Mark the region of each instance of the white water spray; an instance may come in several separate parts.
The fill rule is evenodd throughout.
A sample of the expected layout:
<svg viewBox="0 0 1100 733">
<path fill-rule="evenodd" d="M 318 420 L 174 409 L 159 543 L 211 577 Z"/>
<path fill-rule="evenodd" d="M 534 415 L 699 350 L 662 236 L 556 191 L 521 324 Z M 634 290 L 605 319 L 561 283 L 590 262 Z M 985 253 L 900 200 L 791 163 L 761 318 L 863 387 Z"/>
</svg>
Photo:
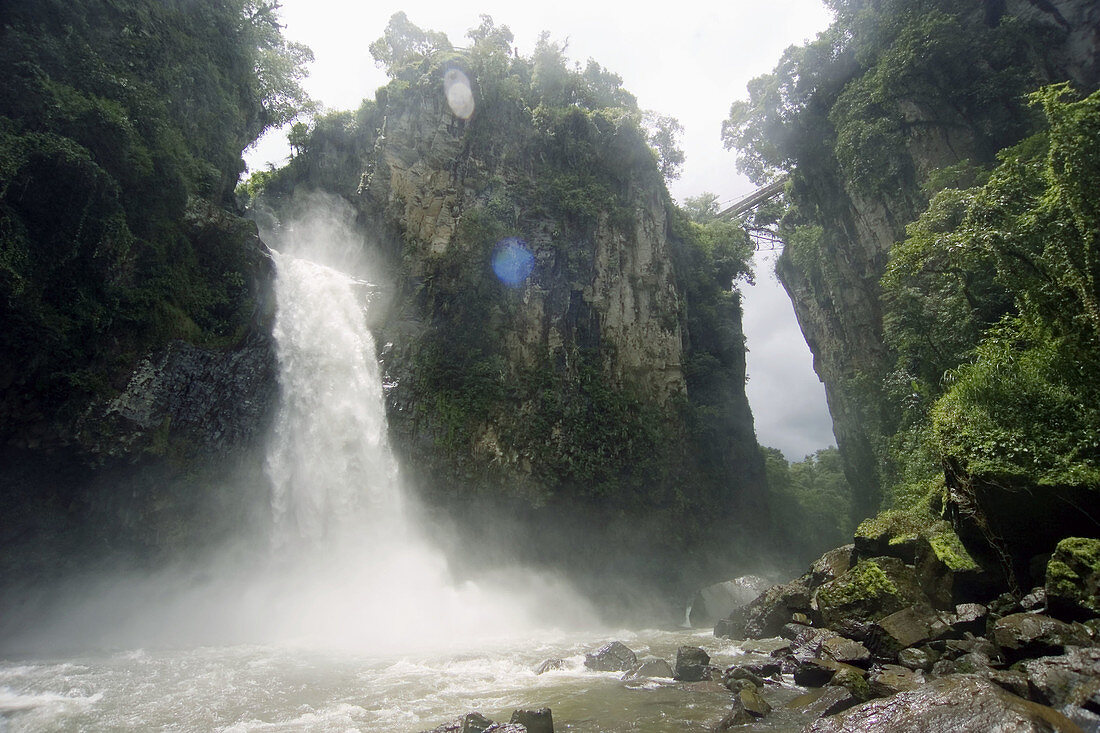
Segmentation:
<svg viewBox="0 0 1100 733">
<path fill-rule="evenodd" d="M 278 307 L 274 330 L 282 394 L 280 408 L 267 460 L 267 471 L 272 484 L 273 539 L 278 548 L 305 540 L 315 543 L 349 530 L 371 535 L 378 542 L 395 542 L 404 526 L 396 465 L 389 449 L 379 369 L 361 300 L 363 284 L 331 268 L 274 252 L 278 275 L 275 288 Z"/>
</svg>

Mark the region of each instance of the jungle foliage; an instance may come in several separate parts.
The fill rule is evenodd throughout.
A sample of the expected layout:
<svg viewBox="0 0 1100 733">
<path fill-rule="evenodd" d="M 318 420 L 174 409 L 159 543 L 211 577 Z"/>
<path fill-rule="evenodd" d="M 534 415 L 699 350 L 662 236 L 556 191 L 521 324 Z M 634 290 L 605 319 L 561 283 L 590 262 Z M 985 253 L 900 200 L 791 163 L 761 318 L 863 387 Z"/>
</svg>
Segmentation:
<svg viewBox="0 0 1100 733">
<path fill-rule="evenodd" d="M 218 344 L 238 337 L 251 314 L 245 248 L 253 230 L 224 211 L 243 166 L 240 152 L 266 129 L 292 119 L 307 101 L 298 83 L 310 51 L 283 39 L 274 3 L 267 0 L 38 0 L 5 5 L 0 41 L 0 322 L 0 383 L 4 388 L 3 419 L 10 429 L 20 420 L 41 420 L 62 405 L 114 388 L 137 356 L 173 337 Z"/>
<path fill-rule="evenodd" d="M 1052 24 L 1006 14 L 1004 4 L 939 0 L 832 0 L 835 22 L 813 42 L 788 49 L 773 72 L 750 82 L 748 100 L 735 102 L 723 127 L 724 143 L 738 152 L 738 167 L 759 184 L 789 174 L 779 231 L 786 244 L 780 265 L 804 278 L 814 300 L 827 306 L 837 295 L 834 288 L 854 275 L 841 273 L 860 230 L 856 212 L 871 212 L 899 243 L 882 260 L 863 262 L 872 318 L 881 307 L 883 351 L 861 355 L 833 386 L 871 442 L 872 460 L 848 468 L 860 502 L 875 510 L 878 487 L 885 489 L 887 507 L 927 507 L 927 494 L 943 490 L 943 461 L 956 459 L 971 470 L 1024 475 L 1037 482 L 1092 480 L 1088 447 L 1096 417 L 1088 406 L 1095 372 L 1089 327 L 1095 221 L 1088 218 L 1078 187 L 1090 184 L 1087 148 L 1096 146 L 1095 128 L 1086 122 L 1092 102 L 1073 102 L 1066 87 L 1051 87 L 1029 101 L 1029 93 L 1060 76 L 1052 53 L 1063 32 Z"/>
</svg>

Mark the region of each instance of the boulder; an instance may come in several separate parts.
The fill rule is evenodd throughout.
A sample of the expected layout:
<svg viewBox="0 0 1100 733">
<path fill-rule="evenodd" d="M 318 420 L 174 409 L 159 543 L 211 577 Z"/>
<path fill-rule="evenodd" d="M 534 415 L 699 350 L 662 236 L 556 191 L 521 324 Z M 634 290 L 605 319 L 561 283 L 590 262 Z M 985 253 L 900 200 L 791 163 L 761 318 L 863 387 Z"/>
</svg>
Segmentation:
<svg viewBox="0 0 1100 733">
<path fill-rule="evenodd" d="M 551 708 L 541 708 L 536 710 L 524 710 L 518 709 L 514 711 L 510 719 L 510 723 L 524 726 L 528 733 L 554 733 L 554 726 L 552 716 Z"/>
<path fill-rule="evenodd" d="M 776 677 L 782 674 L 782 664 L 776 659 L 761 659 L 759 660 L 740 660 L 725 669 L 722 676 L 723 682 L 734 679 L 748 679 L 759 687 L 764 685 L 765 678 Z"/>
<path fill-rule="evenodd" d="M 823 658 L 827 658 L 839 662 L 856 666 L 867 667 L 870 663 L 871 653 L 862 643 L 840 636 L 833 636 L 821 640 L 820 652 Z"/>
<path fill-rule="evenodd" d="M 1046 610 L 1047 602 L 1047 598 L 1045 588 L 1040 586 L 1032 589 L 1029 593 L 1023 596 L 1020 600 L 1020 605 L 1022 610 L 1036 612 Z"/>
<path fill-rule="evenodd" d="M 1009 693 L 989 681 L 967 675 L 951 675 L 935 679 L 916 689 L 861 704 L 842 713 L 818 720 L 806 729 L 807 733 L 926 733 L 930 731 L 950 731 L 954 733 L 987 733 L 991 731 L 1080 733 L 1080 729 L 1065 716 L 1054 709 L 1025 700 Z"/>
<path fill-rule="evenodd" d="M 897 558 L 884 556 L 860 561 L 854 567 L 838 578 L 827 582 L 817 589 L 813 597 L 813 608 L 820 616 L 825 625 L 831 627 L 836 623 L 851 619 L 862 621 L 874 621 L 913 605 L 931 606 L 930 602 L 922 591 L 913 570 Z"/>
<path fill-rule="evenodd" d="M 653 656 L 647 656 L 638 660 L 637 664 L 620 679 L 625 680 L 629 680 L 647 678 L 673 678 L 674 674 L 672 668 L 665 659 Z"/>
<path fill-rule="evenodd" d="M 994 624 L 992 636 L 1010 663 L 1025 658 L 1060 654 L 1068 646 L 1087 646 L 1091 644 L 1091 638 L 1086 628 L 1080 625 L 1073 625 L 1048 616 L 1032 613 L 1016 613 L 1001 618 Z"/>
<path fill-rule="evenodd" d="M 1029 699 L 1033 697 L 1032 693 L 1029 687 L 1027 675 L 1022 671 L 1014 670 L 993 670 L 988 674 L 988 679 L 1009 692 L 1018 696 Z"/>
<path fill-rule="evenodd" d="M 768 655 L 774 655 L 777 653 L 785 653 L 790 650 L 790 640 L 780 637 L 746 640 L 740 644 L 741 650 L 748 653 L 752 653 Z"/>
<path fill-rule="evenodd" d="M 729 616 L 734 610 L 745 606 L 766 591 L 772 584 L 763 577 L 755 575 L 747 575 L 705 587 L 695 595 L 688 613 L 688 623 L 694 627 L 704 626 Z"/>
<path fill-rule="evenodd" d="M 860 668 L 825 659 L 810 659 L 798 664 L 793 673 L 795 684 L 807 687 L 819 687 L 830 683 L 836 674 L 841 672 L 854 674 L 863 677 L 868 673 Z"/>
<path fill-rule="evenodd" d="M 712 726 L 713 733 L 723 733 L 739 726 L 750 724 L 755 722 L 755 717 L 747 711 L 738 697 L 734 697 L 732 701 L 732 706 L 729 712 L 720 720 Z"/>
<path fill-rule="evenodd" d="M 927 605 L 914 605 L 899 610 L 881 618 L 873 623 L 872 645 L 879 656 L 886 658 L 894 658 L 903 649 L 917 645 L 943 635 L 949 628 L 937 612 Z"/>
<path fill-rule="evenodd" d="M 484 733 L 492 729 L 498 724 L 482 715 L 478 712 L 472 712 L 464 715 L 454 721 L 436 727 L 423 733 Z"/>
<path fill-rule="evenodd" d="M 755 688 L 747 687 L 742 689 L 737 693 L 736 697 L 741 703 L 744 709 L 753 716 L 758 718 L 766 715 L 772 710 L 771 706 L 759 693 Z"/>
<path fill-rule="evenodd" d="M 927 672 L 931 670 L 933 665 L 938 659 L 939 655 L 927 648 L 915 647 L 904 649 L 898 653 L 898 664 L 911 670 Z"/>
<path fill-rule="evenodd" d="M 872 670 L 869 675 L 868 682 L 871 693 L 874 697 L 888 697 L 906 691 L 916 689 L 926 681 L 922 672 L 912 670 L 898 665 L 887 664 Z"/>
<path fill-rule="evenodd" d="M 986 619 L 988 615 L 988 609 L 983 605 L 976 603 L 964 603 L 956 606 L 954 614 L 950 615 L 946 619 L 953 629 L 961 633 L 969 632 L 975 634 L 980 634 L 984 632 L 986 627 Z"/>
<path fill-rule="evenodd" d="M 584 663 L 586 668 L 595 671 L 626 671 L 632 669 L 637 662 L 635 653 L 619 641 L 614 641 L 601 647 L 594 652 L 586 654 Z"/>
<path fill-rule="evenodd" d="M 673 676 L 676 680 L 688 682 L 702 681 L 709 678 L 709 668 L 710 658 L 708 653 L 699 647 L 683 646 L 678 649 L 673 671 Z"/>
<path fill-rule="evenodd" d="M 1046 568 L 1045 588 L 1050 614 L 1073 620 L 1100 615 L 1100 539 L 1071 537 L 1059 542 Z"/>
<path fill-rule="evenodd" d="M 1060 708 L 1066 705 L 1084 708 L 1100 714 L 1100 648 L 1069 647 L 1064 655 L 1043 657 L 1025 662 L 1022 667 L 1034 699 L 1049 705 Z"/>
</svg>

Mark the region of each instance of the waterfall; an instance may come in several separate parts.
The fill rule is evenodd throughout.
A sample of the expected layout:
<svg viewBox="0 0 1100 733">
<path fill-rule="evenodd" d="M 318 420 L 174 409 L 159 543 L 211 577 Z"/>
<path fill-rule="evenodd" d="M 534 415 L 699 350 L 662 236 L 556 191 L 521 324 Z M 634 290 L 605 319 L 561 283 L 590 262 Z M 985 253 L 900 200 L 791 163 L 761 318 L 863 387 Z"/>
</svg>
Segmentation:
<svg viewBox="0 0 1100 733">
<path fill-rule="evenodd" d="M 347 530 L 376 535 L 391 534 L 401 527 L 401 500 L 396 465 L 388 444 L 384 403 L 374 341 L 368 328 L 362 289 L 365 284 L 331 268 L 285 254 L 273 253 L 277 269 L 275 288 L 277 307 L 274 330 L 282 398 L 265 466 L 272 485 L 273 540 L 277 547 L 317 542 Z"/>
</svg>

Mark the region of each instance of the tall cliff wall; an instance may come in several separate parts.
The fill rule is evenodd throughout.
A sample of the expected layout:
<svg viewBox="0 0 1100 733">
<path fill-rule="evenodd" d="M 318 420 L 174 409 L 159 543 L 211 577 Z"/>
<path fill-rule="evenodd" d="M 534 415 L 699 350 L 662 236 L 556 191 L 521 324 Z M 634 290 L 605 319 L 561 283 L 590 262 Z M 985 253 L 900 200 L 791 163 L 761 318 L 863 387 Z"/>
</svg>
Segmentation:
<svg viewBox="0 0 1100 733">
<path fill-rule="evenodd" d="M 379 324 L 391 429 L 408 475 L 432 510 L 455 517 L 469 535 L 491 536 L 502 512 L 519 521 L 527 536 L 520 551 L 556 562 L 626 567 L 680 582 L 671 560 L 695 552 L 695 569 L 740 547 L 738 537 L 766 518 L 763 467 L 744 390 L 745 356 L 738 297 L 716 272 L 707 272 L 707 251 L 698 234 L 674 207 L 635 117 L 625 111 L 591 111 L 572 104 L 532 107 L 478 77 L 463 56 L 425 61 L 412 83 L 396 82 L 380 92 L 377 104 L 366 103 L 350 126 L 320 119 L 292 165 L 267 184 L 264 200 L 287 212 L 292 192 L 313 186 L 340 195 L 354 207 L 367 245 L 386 252 L 395 286 Z M 461 67 L 473 76 L 477 109 L 468 121 L 455 116 L 442 93 L 444 75 Z M 531 261 L 530 273 L 511 285 L 494 275 L 493 258 L 503 245 L 519 247 Z"/>
<path fill-rule="evenodd" d="M 873 514 L 879 506 L 883 482 L 890 483 L 886 444 L 895 429 L 884 391 L 896 358 L 883 342 L 883 312 L 879 284 L 894 243 L 904 238 L 906 225 L 917 217 L 938 185 L 935 172 L 955 165 L 990 165 L 997 151 L 1028 133 L 1031 112 L 1021 103 L 1024 95 L 1042 84 L 1070 79 L 1081 90 L 1094 90 L 1100 81 L 1097 63 L 1100 12 L 1095 3 L 1070 0 L 1054 3 L 1017 1 L 1004 3 L 968 3 L 949 9 L 957 15 L 949 21 L 966 41 L 958 47 L 989 56 L 969 60 L 952 54 L 950 33 L 943 27 L 916 27 L 854 62 L 841 60 L 831 70 L 843 77 L 831 80 L 809 107 L 820 109 L 817 152 L 798 159 L 790 193 L 796 208 L 788 233 L 799 227 L 776 266 L 778 275 L 792 300 L 799 323 L 814 356 L 815 369 L 825 385 L 835 433 L 856 498 L 854 509 L 857 519 Z M 906 44 L 921 52 L 901 55 Z"/>
</svg>

